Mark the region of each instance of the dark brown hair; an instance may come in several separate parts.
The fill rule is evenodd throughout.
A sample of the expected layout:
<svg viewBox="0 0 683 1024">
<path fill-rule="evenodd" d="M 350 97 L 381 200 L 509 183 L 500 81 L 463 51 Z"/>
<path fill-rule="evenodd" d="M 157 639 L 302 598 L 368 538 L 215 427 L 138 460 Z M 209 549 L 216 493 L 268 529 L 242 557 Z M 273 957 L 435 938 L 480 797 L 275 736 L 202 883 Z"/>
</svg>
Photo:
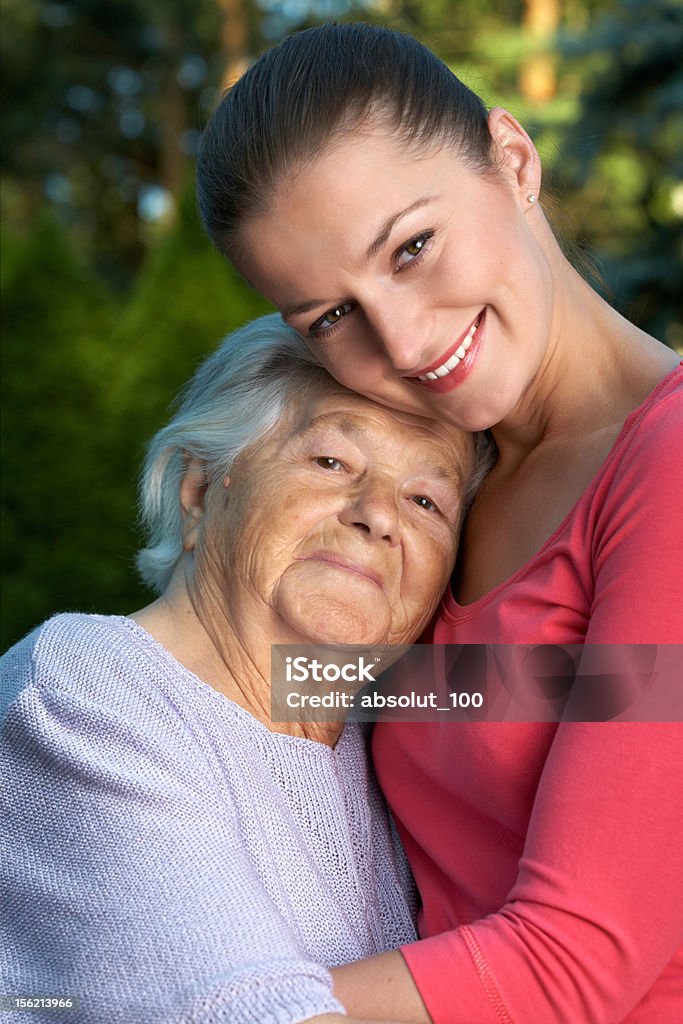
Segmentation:
<svg viewBox="0 0 683 1024">
<path fill-rule="evenodd" d="M 217 248 L 228 256 L 234 236 L 245 219 L 264 212 L 281 181 L 321 153 L 322 149 L 372 115 L 411 146 L 422 147 L 449 144 L 472 169 L 483 171 L 493 168 L 492 143 L 488 128 L 486 106 L 432 52 L 410 36 L 381 27 L 356 23 L 330 24 L 295 33 L 261 56 L 224 96 L 202 135 L 197 164 L 197 191 L 199 211 L 204 227 Z"/>
</svg>

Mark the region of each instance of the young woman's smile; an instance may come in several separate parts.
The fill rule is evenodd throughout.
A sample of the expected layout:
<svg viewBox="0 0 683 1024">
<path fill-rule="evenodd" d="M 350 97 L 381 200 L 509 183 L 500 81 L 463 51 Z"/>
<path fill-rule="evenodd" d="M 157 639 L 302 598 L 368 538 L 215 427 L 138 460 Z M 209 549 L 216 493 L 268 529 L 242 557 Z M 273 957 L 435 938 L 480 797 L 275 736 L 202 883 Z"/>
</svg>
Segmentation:
<svg viewBox="0 0 683 1024">
<path fill-rule="evenodd" d="M 458 386 L 467 376 L 474 365 L 483 334 L 483 325 L 486 313 L 485 308 L 473 322 L 463 337 L 459 340 L 431 366 L 425 368 L 415 379 L 428 390 L 437 393 L 444 393 Z"/>
<path fill-rule="evenodd" d="M 493 426 L 513 411 L 542 363 L 551 331 L 551 274 L 531 224 L 533 210 L 517 182 L 526 136 L 514 136 L 510 149 L 521 149 L 513 171 L 485 176 L 468 168 L 451 148 L 434 148 L 417 154 L 375 126 L 334 145 L 278 189 L 266 213 L 247 221 L 239 232 L 236 259 L 245 276 L 277 305 L 285 318 L 308 342 L 319 359 L 341 383 L 384 404 L 410 412 L 447 419 L 470 430 Z"/>
</svg>

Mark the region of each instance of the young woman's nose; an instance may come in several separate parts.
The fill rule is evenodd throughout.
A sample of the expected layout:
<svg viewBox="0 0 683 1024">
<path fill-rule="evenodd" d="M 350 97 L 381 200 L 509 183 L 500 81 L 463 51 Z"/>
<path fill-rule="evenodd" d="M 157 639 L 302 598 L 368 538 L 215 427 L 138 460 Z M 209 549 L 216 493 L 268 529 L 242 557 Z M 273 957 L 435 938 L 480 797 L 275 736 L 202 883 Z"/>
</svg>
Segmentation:
<svg viewBox="0 0 683 1024">
<path fill-rule="evenodd" d="M 365 314 L 369 327 L 376 337 L 393 369 L 399 374 L 407 375 L 423 366 L 426 329 L 425 319 L 419 312 L 413 293 L 411 302 L 408 293 L 405 297 L 389 296 L 383 294 L 365 305 Z"/>
<path fill-rule="evenodd" d="M 392 546 L 399 544 L 399 514 L 398 497 L 394 483 L 390 478 L 383 475 L 362 480 L 358 489 L 350 497 L 340 516 L 340 520 L 345 525 L 359 529 L 368 535 L 368 539 L 375 541 L 385 540 Z"/>
</svg>

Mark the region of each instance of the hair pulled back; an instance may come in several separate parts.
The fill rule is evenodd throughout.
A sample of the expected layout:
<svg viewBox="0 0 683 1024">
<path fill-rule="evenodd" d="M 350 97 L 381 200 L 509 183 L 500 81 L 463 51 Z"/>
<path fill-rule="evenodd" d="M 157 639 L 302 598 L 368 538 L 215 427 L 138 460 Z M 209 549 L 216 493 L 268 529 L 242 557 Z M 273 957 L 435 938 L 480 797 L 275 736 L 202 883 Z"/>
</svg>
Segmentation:
<svg viewBox="0 0 683 1024">
<path fill-rule="evenodd" d="M 242 222 L 265 211 L 280 183 L 318 155 L 328 145 L 372 116 L 410 146 L 451 145 L 460 158 L 477 171 L 491 169 L 491 139 L 488 129 L 486 108 L 481 99 L 460 81 L 431 51 L 409 35 L 364 23 L 330 24 L 293 34 L 258 58 L 223 98 L 202 134 L 197 165 L 198 210 L 205 228 L 216 247 L 226 255 Z"/>
</svg>

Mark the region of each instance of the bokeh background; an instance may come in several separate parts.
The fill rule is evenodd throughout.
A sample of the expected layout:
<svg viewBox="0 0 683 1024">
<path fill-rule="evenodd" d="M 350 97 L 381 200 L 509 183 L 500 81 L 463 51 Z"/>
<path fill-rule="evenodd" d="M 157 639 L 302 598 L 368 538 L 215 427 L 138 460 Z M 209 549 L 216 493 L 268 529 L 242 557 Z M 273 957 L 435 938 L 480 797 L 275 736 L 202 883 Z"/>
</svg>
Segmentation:
<svg viewBox="0 0 683 1024">
<path fill-rule="evenodd" d="M 201 358 L 230 330 L 269 307 L 243 286 L 202 235 L 194 208 L 193 160 L 200 131 L 220 94 L 256 54 L 292 31 L 329 19 L 373 21 L 407 30 L 427 44 L 491 104 L 505 105 L 527 126 L 542 152 L 558 228 L 611 300 L 635 321 L 679 351 L 683 349 L 683 4 L 679 0 L 235 0 L 2 0 L 1 56 L 3 69 L 2 152 L 2 650 L 54 611 L 72 609 L 125 614 L 151 599 L 134 577 L 136 480 L 145 442 L 166 418 L 170 399 Z"/>
</svg>

